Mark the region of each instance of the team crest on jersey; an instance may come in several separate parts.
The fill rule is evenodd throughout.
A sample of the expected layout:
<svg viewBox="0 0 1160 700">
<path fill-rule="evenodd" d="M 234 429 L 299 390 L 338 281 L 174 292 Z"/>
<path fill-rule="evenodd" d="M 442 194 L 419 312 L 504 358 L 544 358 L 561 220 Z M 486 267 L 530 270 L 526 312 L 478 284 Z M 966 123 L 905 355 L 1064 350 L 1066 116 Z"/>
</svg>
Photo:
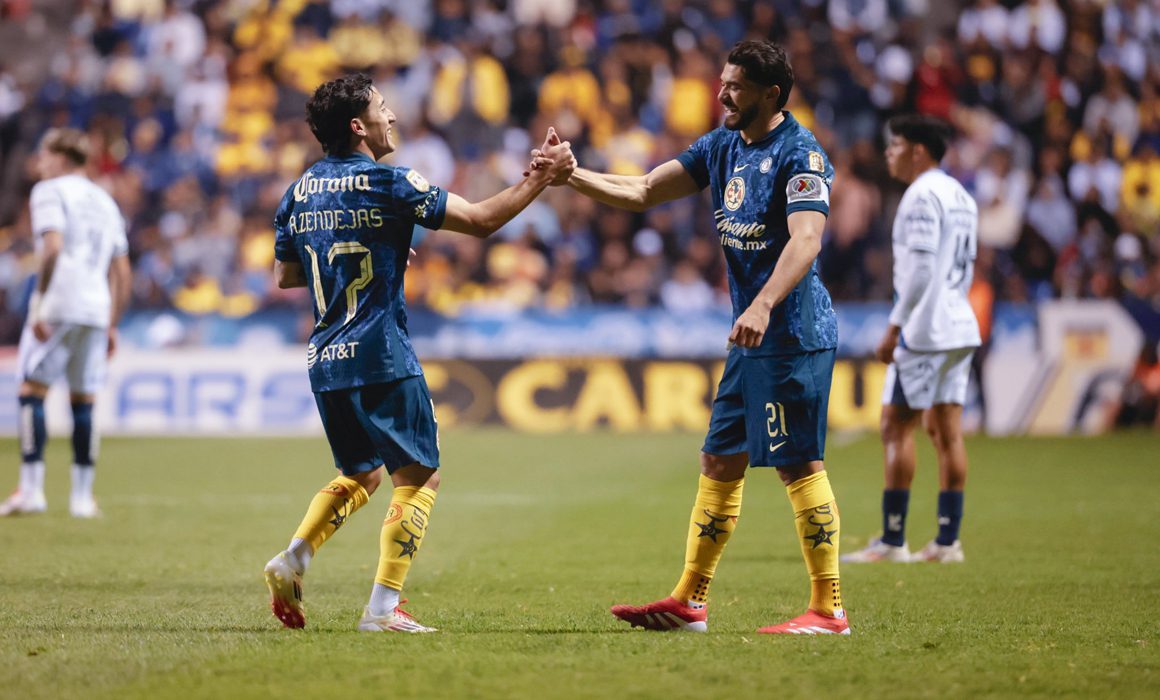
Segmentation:
<svg viewBox="0 0 1160 700">
<path fill-rule="evenodd" d="M 773 162 L 771 157 L 767 157 L 762 160 L 759 166 L 760 173 L 767 173 L 771 170 Z"/>
<path fill-rule="evenodd" d="M 829 199 L 825 184 L 819 176 L 808 174 L 802 174 L 791 178 L 787 186 L 787 203 L 810 201 L 824 202 L 828 204 Z"/>
<path fill-rule="evenodd" d="M 408 170 L 405 176 L 406 180 L 418 191 L 422 193 L 429 191 L 430 185 L 428 181 L 420 174 L 414 170 Z"/>
<path fill-rule="evenodd" d="M 733 177 L 728 182 L 724 191 L 724 206 L 731 211 L 735 211 L 741 206 L 744 201 L 746 191 L 745 182 L 741 177 Z"/>
<path fill-rule="evenodd" d="M 821 173 L 825 171 L 824 159 L 820 153 L 811 150 L 808 154 L 808 166 L 810 170 Z"/>
</svg>

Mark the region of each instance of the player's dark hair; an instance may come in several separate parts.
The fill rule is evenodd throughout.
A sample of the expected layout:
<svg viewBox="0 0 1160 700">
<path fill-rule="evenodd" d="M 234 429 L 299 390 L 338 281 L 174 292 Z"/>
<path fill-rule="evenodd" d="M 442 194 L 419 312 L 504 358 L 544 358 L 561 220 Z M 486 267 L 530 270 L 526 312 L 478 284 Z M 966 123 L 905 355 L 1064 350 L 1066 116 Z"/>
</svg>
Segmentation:
<svg viewBox="0 0 1160 700">
<path fill-rule="evenodd" d="M 794 84 L 794 73 L 784 48 L 777 44 L 766 40 L 745 40 L 736 44 L 729 53 L 727 62 L 740 67 L 745 78 L 767 87 L 776 86 L 780 88 L 777 106 L 779 110 L 784 108 Z"/>
<path fill-rule="evenodd" d="M 924 146 L 932 158 L 937 162 L 941 161 L 947 150 L 949 141 L 953 138 L 954 132 L 951 126 L 941 120 L 927 115 L 917 114 L 906 114 L 893 117 L 888 122 L 889 134 L 901 137 L 910 143 Z"/>
<path fill-rule="evenodd" d="M 70 128 L 52 128 L 47 131 L 41 141 L 41 147 L 50 152 L 63 155 L 76 166 L 84 166 L 88 160 L 89 152 L 89 144 L 87 136 L 79 130 Z"/>
<path fill-rule="evenodd" d="M 371 99 L 372 79 L 365 74 L 358 73 L 343 76 L 320 85 L 306 105 L 307 123 L 327 154 L 340 155 L 349 152 L 351 136 L 350 122 L 367 108 Z"/>
</svg>

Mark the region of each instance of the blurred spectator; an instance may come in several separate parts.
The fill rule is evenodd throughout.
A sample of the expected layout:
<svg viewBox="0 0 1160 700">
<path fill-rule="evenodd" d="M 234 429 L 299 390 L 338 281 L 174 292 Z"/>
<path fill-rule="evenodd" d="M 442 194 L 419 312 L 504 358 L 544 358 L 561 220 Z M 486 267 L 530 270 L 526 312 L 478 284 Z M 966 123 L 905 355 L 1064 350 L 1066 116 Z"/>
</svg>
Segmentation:
<svg viewBox="0 0 1160 700">
<path fill-rule="evenodd" d="M 1008 43 L 1009 21 L 1009 11 L 996 0 L 976 0 L 960 13 L 957 28 L 959 42 L 966 47 L 974 47 L 980 44 L 986 45 L 995 50 L 1003 50 Z"/>
<path fill-rule="evenodd" d="M 1108 213 L 1114 213 L 1118 207 L 1122 178 L 1122 166 L 1108 154 L 1107 138 L 1084 139 L 1079 138 L 1075 149 L 1077 156 L 1077 161 L 1071 168 L 1068 175 L 1068 187 L 1070 195 L 1074 200 L 1096 204 Z"/>
<path fill-rule="evenodd" d="M 1083 128 L 1091 135 L 1110 134 L 1114 139 L 1113 143 L 1114 153 L 1118 156 L 1123 156 L 1135 141 L 1139 130 L 1139 116 L 1136 103 L 1127 92 L 1124 85 L 1122 72 L 1109 66 L 1105 71 L 1102 90 L 1091 98 L 1084 113 Z"/>
<path fill-rule="evenodd" d="M 1037 48 L 1049 54 L 1057 54 L 1062 50 L 1067 31 L 1067 21 L 1063 12 L 1054 0 L 1026 0 L 1017 5 L 1010 15 L 1009 38 L 1011 45 L 1018 49 Z"/>
</svg>

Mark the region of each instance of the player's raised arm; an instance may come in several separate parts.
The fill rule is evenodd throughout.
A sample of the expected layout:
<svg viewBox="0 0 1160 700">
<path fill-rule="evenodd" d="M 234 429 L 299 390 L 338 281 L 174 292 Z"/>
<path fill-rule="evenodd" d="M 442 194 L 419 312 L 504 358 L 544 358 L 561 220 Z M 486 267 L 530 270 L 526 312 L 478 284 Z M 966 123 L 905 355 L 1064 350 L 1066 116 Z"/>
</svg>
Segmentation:
<svg viewBox="0 0 1160 700">
<path fill-rule="evenodd" d="M 600 173 L 580 168 L 574 171 L 567 184 L 584 195 L 608 205 L 637 212 L 643 211 L 657 205 L 696 193 L 701 189 L 680 163 L 674 159 L 661 164 L 644 176 L 628 176 Z"/>
<path fill-rule="evenodd" d="M 526 177 L 518 183 L 487 199 L 477 203 L 472 203 L 453 193 L 448 193 L 445 217 L 442 228 L 485 239 L 513 218 L 528 205 L 556 179 L 564 179 L 575 168 L 575 161 L 567 141 L 549 147 L 543 154 L 542 167 L 532 169 Z"/>
<path fill-rule="evenodd" d="M 729 340 L 742 347 L 756 347 L 761 344 L 773 307 L 782 302 L 807 274 L 821 250 L 821 240 L 827 216 L 820 211 L 803 210 L 790 213 L 786 219 L 790 238 L 782 252 L 769 279 L 748 309 L 735 322 Z"/>
<path fill-rule="evenodd" d="M 702 188 L 679 161 L 675 159 L 662 164 L 644 176 L 626 176 L 596 172 L 576 167 L 567 180 L 559 179 L 553 180 L 552 185 L 567 184 L 582 194 L 607 205 L 638 212 L 646 210 L 656 205 L 695 193 Z M 540 148 L 533 150 L 529 173 L 543 167 L 544 152 L 561 141 L 553 129 L 549 129 L 548 137 Z"/>
</svg>

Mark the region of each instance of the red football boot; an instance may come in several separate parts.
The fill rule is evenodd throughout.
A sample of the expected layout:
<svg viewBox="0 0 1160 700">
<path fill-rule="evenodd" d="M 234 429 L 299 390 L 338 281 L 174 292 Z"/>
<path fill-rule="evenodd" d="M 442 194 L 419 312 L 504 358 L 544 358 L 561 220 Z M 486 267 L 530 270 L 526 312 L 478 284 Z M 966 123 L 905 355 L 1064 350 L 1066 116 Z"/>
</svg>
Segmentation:
<svg viewBox="0 0 1160 700">
<path fill-rule="evenodd" d="M 627 622 L 632 626 L 657 631 L 674 631 L 707 632 L 707 613 L 704 607 L 697 609 L 689 607 L 673 598 L 669 597 L 662 600 L 641 606 L 619 605 L 611 607 L 611 613 L 618 618 Z"/>
<path fill-rule="evenodd" d="M 829 616 L 808 609 L 804 614 L 786 622 L 776 625 L 759 628 L 757 633 L 768 634 L 827 635 L 831 634 L 844 635 L 850 635 L 850 627 L 846 618 L 844 610 L 840 610 L 837 616 Z"/>
</svg>

